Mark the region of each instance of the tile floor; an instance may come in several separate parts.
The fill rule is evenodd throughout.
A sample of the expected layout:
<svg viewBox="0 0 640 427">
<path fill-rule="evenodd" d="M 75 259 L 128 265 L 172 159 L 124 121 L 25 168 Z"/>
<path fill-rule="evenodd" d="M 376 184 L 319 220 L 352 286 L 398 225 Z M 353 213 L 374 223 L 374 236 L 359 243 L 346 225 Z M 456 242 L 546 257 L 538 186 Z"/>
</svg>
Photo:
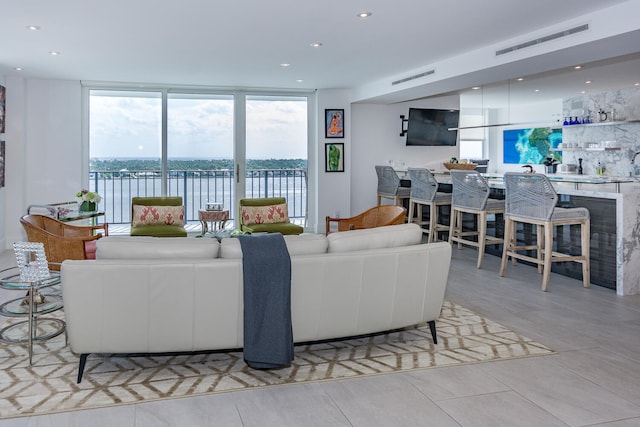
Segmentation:
<svg viewBox="0 0 640 427">
<path fill-rule="evenodd" d="M 104 409 L 73 412 L 45 416 L 0 420 L 0 427 L 75 426 L 159 427 L 166 426 L 486 426 L 640 426 L 640 296 L 618 297 L 613 291 L 596 286 L 584 290 L 580 281 L 552 275 L 549 293 L 540 292 L 541 278 L 532 267 L 510 265 L 504 278 L 498 276 L 499 258 L 487 255 L 482 270 L 475 269 L 476 254 L 473 248 L 454 250 L 447 298 L 514 329 L 558 351 L 556 355 L 410 372 L 347 380 L 277 387 L 147 403 Z"/>
</svg>

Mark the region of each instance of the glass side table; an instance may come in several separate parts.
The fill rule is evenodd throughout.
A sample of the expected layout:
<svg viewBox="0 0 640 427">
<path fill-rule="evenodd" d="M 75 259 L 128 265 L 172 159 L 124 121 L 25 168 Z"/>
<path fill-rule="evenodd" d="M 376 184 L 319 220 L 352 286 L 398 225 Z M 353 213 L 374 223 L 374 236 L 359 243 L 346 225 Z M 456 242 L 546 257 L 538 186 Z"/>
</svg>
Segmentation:
<svg viewBox="0 0 640 427">
<path fill-rule="evenodd" d="M 11 290 L 27 291 L 27 295 L 6 302 L 0 305 L 0 315 L 12 318 L 26 318 L 26 320 L 16 322 L 0 330 L 0 342 L 9 344 L 16 343 L 26 343 L 28 347 L 30 365 L 32 364 L 33 350 L 33 342 L 51 339 L 65 332 L 66 326 L 63 320 L 52 318 L 40 317 L 63 308 L 62 296 L 52 293 L 43 294 L 41 291 L 61 283 L 59 271 L 51 271 L 48 279 L 33 281 L 24 280 L 20 278 L 20 271 L 18 267 L 12 267 L 0 271 L 0 288 Z"/>
</svg>

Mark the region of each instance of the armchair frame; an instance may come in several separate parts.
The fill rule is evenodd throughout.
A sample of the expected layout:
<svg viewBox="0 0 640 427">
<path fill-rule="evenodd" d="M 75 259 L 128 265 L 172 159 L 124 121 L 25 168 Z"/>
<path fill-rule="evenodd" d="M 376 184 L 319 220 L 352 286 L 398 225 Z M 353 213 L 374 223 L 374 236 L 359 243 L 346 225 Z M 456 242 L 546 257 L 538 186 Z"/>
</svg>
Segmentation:
<svg viewBox="0 0 640 427">
<path fill-rule="evenodd" d="M 348 218 L 338 218 L 326 217 L 326 234 L 330 234 L 330 227 L 333 222 L 338 223 L 338 232 L 351 230 L 380 227 L 382 226 L 403 224 L 405 220 L 406 210 L 404 207 L 396 205 L 380 205 L 369 209 L 361 214 Z"/>
<path fill-rule="evenodd" d="M 108 236 L 108 223 L 96 225 L 86 226 L 75 226 L 44 215 L 28 214 L 20 218 L 20 222 L 24 229 L 30 242 L 39 242 L 43 243 L 46 255 L 52 270 L 59 270 L 59 264 L 68 259 L 79 260 L 87 259 L 87 247 L 86 243 L 94 241 L 104 236 Z"/>
</svg>

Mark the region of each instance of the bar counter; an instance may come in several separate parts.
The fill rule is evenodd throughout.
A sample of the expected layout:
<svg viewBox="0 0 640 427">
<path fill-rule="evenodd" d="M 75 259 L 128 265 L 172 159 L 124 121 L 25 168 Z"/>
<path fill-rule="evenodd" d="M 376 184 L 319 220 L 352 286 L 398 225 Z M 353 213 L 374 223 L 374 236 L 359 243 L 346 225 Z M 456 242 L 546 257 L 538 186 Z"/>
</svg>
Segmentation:
<svg viewBox="0 0 640 427">
<path fill-rule="evenodd" d="M 637 178 L 570 175 L 547 175 L 558 193 L 560 206 L 569 207 L 584 207 L 589 209 L 591 217 L 591 279 L 593 284 L 615 289 L 617 295 L 633 295 L 640 294 L 640 224 L 638 210 L 640 203 L 640 183 Z M 567 262 L 554 264 L 553 272 L 581 279 L 581 269 L 578 263 Z M 503 174 L 484 174 L 492 190 L 492 197 L 504 197 Z M 446 188 L 451 183 L 449 173 L 434 173 L 436 179 Z M 572 244 L 571 231 L 565 239 L 560 238 L 558 244 Z M 500 257 L 502 248 L 488 248 L 488 252 Z M 501 224 L 495 224 L 495 230 L 503 230 Z"/>
</svg>

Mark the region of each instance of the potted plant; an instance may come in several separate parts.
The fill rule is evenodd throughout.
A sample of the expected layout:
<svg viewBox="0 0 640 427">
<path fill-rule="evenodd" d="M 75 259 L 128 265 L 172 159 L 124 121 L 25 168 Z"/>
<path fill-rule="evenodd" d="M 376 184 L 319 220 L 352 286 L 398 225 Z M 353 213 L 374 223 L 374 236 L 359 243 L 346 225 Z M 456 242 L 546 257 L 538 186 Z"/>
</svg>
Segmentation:
<svg viewBox="0 0 640 427">
<path fill-rule="evenodd" d="M 79 205 L 79 212 L 93 212 L 97 210 L 96 206 L 101 200 L 101 196 L 97 192 L 93 192 L 83 189 L 76 194 L 76 198 Z"/>
</svg>

